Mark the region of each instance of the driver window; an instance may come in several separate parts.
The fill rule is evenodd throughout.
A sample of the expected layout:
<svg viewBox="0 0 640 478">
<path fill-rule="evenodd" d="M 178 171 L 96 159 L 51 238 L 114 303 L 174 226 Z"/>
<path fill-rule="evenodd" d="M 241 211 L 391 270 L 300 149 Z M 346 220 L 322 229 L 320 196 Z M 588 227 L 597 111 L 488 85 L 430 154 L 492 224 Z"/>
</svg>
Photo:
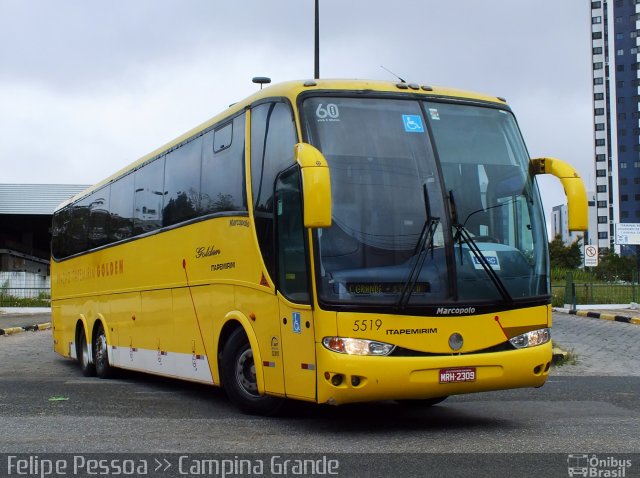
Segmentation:
<svg viewBox="0 0 640 478">
<path fill-rule="evenodd" d="M 304 232 L 299 168 L 295 166 L 280 175 L 276 183 L 276 227 L 277 249 L 277 267 L 278 287 L 284 296 L 293 302 L 302 303 L 309 303 L 308 278 Z"/>
</svg>

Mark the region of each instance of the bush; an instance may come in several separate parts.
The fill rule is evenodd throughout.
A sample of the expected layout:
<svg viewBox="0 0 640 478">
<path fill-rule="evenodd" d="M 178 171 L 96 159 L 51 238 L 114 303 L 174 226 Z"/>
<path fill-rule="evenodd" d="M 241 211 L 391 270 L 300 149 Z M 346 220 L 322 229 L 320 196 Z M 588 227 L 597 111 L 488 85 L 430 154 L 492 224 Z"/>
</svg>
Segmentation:
<svg viewBox="0 0 640 478">
<path fill-rule="evenodd" d="M 571 272 L 574 282 L 600 282 L 595 272 L 590 269 L 580 269 L 557 267 L 551 267 L 551 282 L 556 285 L 565 284 L 567 273 Z"/>
<path fill-rule="evenodd" d="M 0 306 L 5 307 L 50 307 L 51 303 L 49 291 L 41 290 L 36 297 L 17 297 L 9 293 L 6 284 L 0 289 Z"/>
</svg>

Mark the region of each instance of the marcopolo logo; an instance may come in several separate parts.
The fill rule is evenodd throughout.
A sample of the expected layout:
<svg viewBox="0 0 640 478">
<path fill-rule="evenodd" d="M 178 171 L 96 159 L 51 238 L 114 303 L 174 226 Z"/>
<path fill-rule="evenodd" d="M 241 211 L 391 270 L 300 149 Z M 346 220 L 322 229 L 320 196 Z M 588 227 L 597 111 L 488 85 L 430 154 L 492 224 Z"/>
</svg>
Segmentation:
<svg viewBox="0 0 640 478">
<path fill-rule="evenodd" d="M 475 307 L 439 307 L 436 311 L 436 315 L 456 315 L 471 314 L 475 313 L 476 309 Z"/>
<path fill-rule="evenodd" d="M 567 459 L 568 473 L 570 477 L 578 476 L 592 478 L 602 478 L 606 477 L 615 478 L 623 478 L 627 476 L 627 471 L 632 465 L 631 460 L 612 456 L 608 456 L 604 457 L 595 455 L 581 454 L 569 454 Z"/>
</svg>

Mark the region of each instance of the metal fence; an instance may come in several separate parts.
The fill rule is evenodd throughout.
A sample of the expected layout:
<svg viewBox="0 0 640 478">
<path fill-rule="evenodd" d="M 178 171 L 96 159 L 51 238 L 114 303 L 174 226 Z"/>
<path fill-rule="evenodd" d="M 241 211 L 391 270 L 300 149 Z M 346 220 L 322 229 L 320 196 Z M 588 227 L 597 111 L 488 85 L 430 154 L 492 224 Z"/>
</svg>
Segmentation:
<svg viewBox="0 0 640 478">
<path fill-rule="evenodd" d="M 0 307 L 46 307 L 50 306 L 50 277 L 27 272 L 0 272 Z"/>
<path fill-rule="evenodd" d="M 637 282 L 625 283 L 586 283 L 568 282 L 564 285 L 552 285 L 552 305 L 561 307 L 568 303 L 573 306 L 579 305 L 598 304 L 627 304 L 640 301 L 640 286 Z"/>
<path fill-rule="evenodd" d="M 46 287 L 20 288 L 2 287 L 0 290 L 0 307 L 50 307 L 50 288 Z"/>
</svg>

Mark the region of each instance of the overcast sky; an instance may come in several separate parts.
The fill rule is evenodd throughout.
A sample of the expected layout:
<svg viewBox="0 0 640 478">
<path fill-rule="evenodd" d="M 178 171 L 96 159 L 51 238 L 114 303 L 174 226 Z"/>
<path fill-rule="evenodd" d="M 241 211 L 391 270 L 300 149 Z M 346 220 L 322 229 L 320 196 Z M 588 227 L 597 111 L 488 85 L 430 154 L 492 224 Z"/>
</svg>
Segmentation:
<svg viewBox="0 0 640 478">
<path fill-rule="evenodd" d="M 313 0 L 118 0 L 110 2 L 83 0 L 0 0 L 0 183 L 48 183 L 93 184 L 255 91 L 252 76 L 270 76 L 274 82 L 313 77 Z M 379 66 L 383 65 L 408 81 L 473 90 L 507 98 L 517 117 L 531 156 L 556 156 L 573 163 L 593 190 L 593 153 L 589 0 L 405 0 L 395 3 L 377 0 L 321 0 L 321 76 L 329 78 L 395 79 Z M 546 210 L 564 201 L 560 183 L 553 179 L 540 182 Z"/>
</svg>

